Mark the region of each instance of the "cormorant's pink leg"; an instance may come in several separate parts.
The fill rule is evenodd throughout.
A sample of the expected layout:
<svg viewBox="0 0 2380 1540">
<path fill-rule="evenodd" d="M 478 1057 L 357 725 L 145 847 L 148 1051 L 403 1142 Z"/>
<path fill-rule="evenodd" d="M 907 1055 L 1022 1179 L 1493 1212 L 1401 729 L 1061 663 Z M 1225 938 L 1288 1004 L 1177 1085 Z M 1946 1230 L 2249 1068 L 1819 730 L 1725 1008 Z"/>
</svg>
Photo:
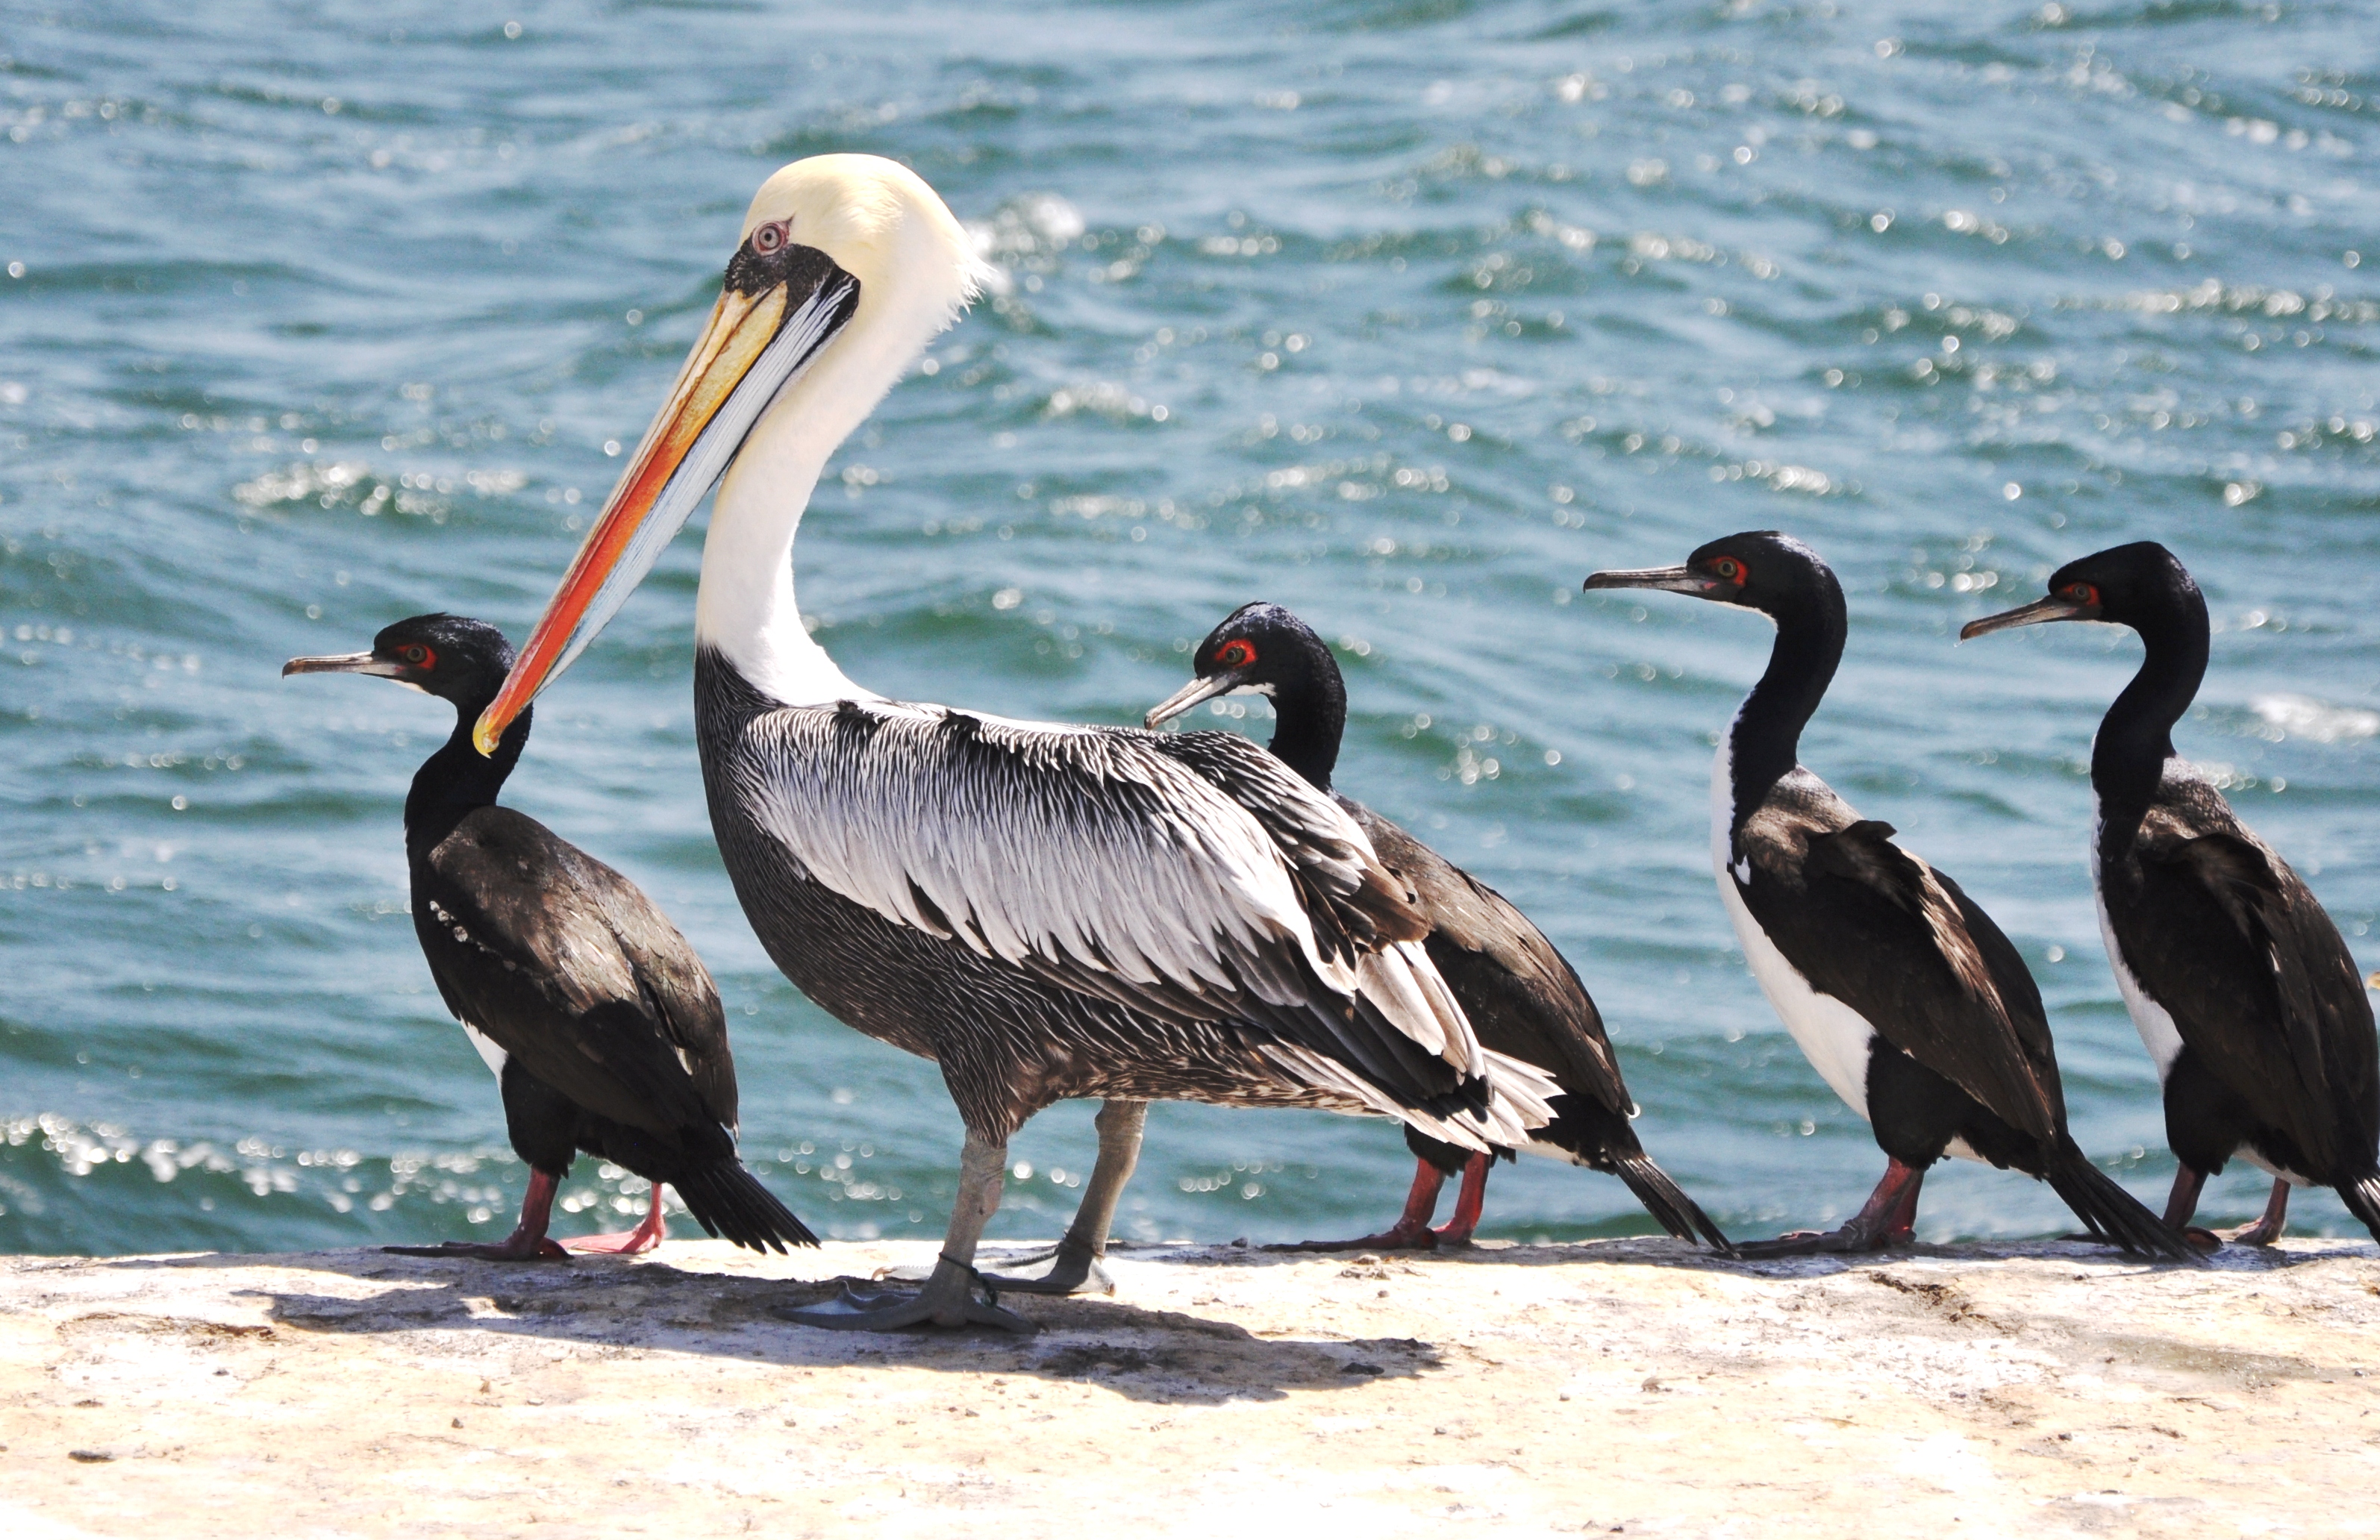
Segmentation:
<svg viewBox="0 0 2380 1540">
<path fill-rule="evenodd" d="M 1797 1231 L 1774 1240 L 1739 1244 L 1739 1252 L 1747 1256 L 1770 1256 L 1869 1251 L 1908 1243 L 1912 1237 L 1914 1215 L 1925 1170 L 1889 1158 L 1887 1171 L 1860 1211 L 1841 1228 L 1828 1232 Z"/>
<path fill-rule="evenodd" d="M 1921 1170 L 1914 1170 L 1911 1179 L 1902 1190 L 1885 1233 L 1885 1243 L 1888 1245 L 1905 1245 L 1913 1243 L 1913 1225 L 1925 1172 Z"/>
<path fill-rule="evenodd" d="M 2194 1170 L 2186 1164 L 2179 1164 L 2164 1217 L 2168 1225 L 2180 1231 L 2192 1246 L 2202 1251 L 2212 1252 L 2220 1248 L 2223 1239 L 2210 1230 L 2191 1224 L 2206 1179 L 2206 1173 Z"/>
<path fill-rule="evenodd" d="M 1429 1227 L 1445 1176 L 1427 1161 L 1416 1160 L 1417 1170 L 1402 1217 L 1389 1231 L 1353 1240 L 1298 1243 L 1277 1249 L 1310 1251 L 1386 1250 L 1423 1250 L 1435 1248 L 1439 1237 Z"/>
<path fill-rule="evenodd" d="M 2286 1227 L 2286 1219 L 2289 1199 L 2289 1185 L 2286 1181 L 2276 1178 L 2265 1210 L 2258 1221 L 2225 1233 L 2222 1238 L 2233 1243 L 2268 1247 L 2279 1240 Z"/>
<path fill-rule="evenodd" d="M 1456 1207 L 1447 1225 L 1439 1228 L 1435 1232 L 1438 1244 L 1448 1247 L 1468 1245 L 1484 1209 L 1484 1194 L 1493 1158 L 1485 1152 L 1471 1155 L 1464 1167 Z"/>
<path fill-rule="evenodd" d="M 388 1246 L 382 1249 L 388 1253 L 427 1256 L 461 1256 L 492 1260 L 528 1261 L 566 1258 L 567 1253 L 546 1235 L 559 1178 L 533 1168 L 516 1230 L 502 1243 L 447 1242 L 426 1247 Z"/>
<path fill-rule="evenodd" d="M 656 1249 L 666 1234 L 663 1218 L 662 1184 L 654 1182 L 651 1189 L 650 1208 L 644 1219 L 633 1231 L 565 1239 L 564 1243 L 570 1251 L 586 1254 L 636 1255 Z"/>
</svg>

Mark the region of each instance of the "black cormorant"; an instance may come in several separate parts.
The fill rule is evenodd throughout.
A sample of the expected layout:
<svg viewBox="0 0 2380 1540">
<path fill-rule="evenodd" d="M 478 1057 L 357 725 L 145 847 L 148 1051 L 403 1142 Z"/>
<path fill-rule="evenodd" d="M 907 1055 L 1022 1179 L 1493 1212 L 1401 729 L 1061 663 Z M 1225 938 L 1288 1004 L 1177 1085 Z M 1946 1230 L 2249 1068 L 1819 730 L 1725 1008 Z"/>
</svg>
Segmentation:
<svg viewBox="0 0 2380 1540">
<path fill-rule="evenodd" d="M 2228 1238 L 2265 1245 L 2280 1238 L 2291 1185 L 2328 1185 L 2380 1240 L 2380 1054 L 2367 991 L 2339 931 L 2296 872 L 2236 817 L 2217 786 L 2174 750 L 2170 730 L 2193 701 L 2209 660 L 2209 623 L 2203 595 L 2182 564 L 2164 546 L 2144 540 L 2100 552 L 2058 569 L 2043 600 L 1967 624 L 1961 638 L 2049 621 L 2092 621 L 2131 626 L 2146 649 L 2141 669 L 2107 711 L 2092 747 L 2091 774 L 2097 815 L 2090 854 L 2104 941 L 2125 1002 L 2161 1076 L 2168 1141 L 2180 1163 L 2165 1219 L 2176 1226 L 2190 1224 L 2204 1182 L 2238 1153 L 2276 1178 L 2265 1215 Z"/>
<path fill-rule="evenodd" d="M 1870 1122 L 1888 1170 L 1861 1211 L 1840 1230 L 1742 1245 L 1745 1254 L 1866 1250 L 1909 1241 L 1925 1171 L 1948 1152 L 2045 1178 L 2095 1234 L 2149 1255 L 2194 1257 L 2190 1245 L 2088 1158 L 2070 1135 L 2053 1044 L 2037 988 L 2011 942 L 1952 879 L 1891 841 L 1891 825 L 1864 819 L 1797 759 L 1799 738 L 1836 672 L 1847 633 L 1845 603 L 1834 574 L 1807 545 L 1770 530 L 1737 534 L 1703 545 L 1680 567 L 1595 573 L 1585 588 L 1658 589 L 1747 608 L 1767 615 L 1778 628 L 1770 661 L 1719 743 L 1712 782 L 1712 856 L 1719 891 L 1757 982 L 1814 1067 L 1846 1103 Z"/>
<path fill-rule="evenodd" d="M 719 996 L 699 957 L 663 915 L 627 879 L 526 816 L 494 803 L 528 738 L 529 712 L 516 718 L 490 758 L 473 748 L 470 726 L 496 694 L 514 655 L 501 631 L 477 620 L 431 613 L 385 627 L 368 652 L 290 660 L 283 673 L 351 673 L 387 678 L 452 702 L 457 714 L 453 734 L 416 772 L 404 811 L 414 928 L 443 998 L 499 1079 L 512 1146 L 531 1170 L 517 1229 L 504 1242 L 390 1250 L 517 1260 L 565 1255 L 546 1232 L 555 1192 L 580 1150 L 626 1169 L 654 1183 L 650 1214 L 635 1232 L 571 1243 L 577 1250 L 643 1251 L 661 1239 L 661 1186 L 671 1185 L 706 1231 L 756 1250 L 816 1244 L 814 1234 L 739 1163 L 735 1148 L 738 1092 Z"/>
<path fill-rule="evenodd" d="M 1722 1232 L 1645 1152 L 1630 1122 L 1634 1108 L 1597 1009 L 1568 963 L 1541 931 L 1500 894 L 1331 784 L 1348 709 L 1342 674 L 1327 643 L 1292 612 L 1276 604 L 1257 601 L 1233 612 L 1193 650 L 1194 680 L 1146 716 L 1152 729 L 1212 697 L 1249 689 L 1270 697 L 1278 721 L 1269 749 L 1318 790 L 1330 794 L 1366 835 L 1384 865 L 1408 887 L 1432 928 L 1424 944 L 1485 1047 L 1546 1069 L 1560 1088 L 1548 1123 L 1529 1133 L 1530 1150 L 1619 1177 L 1670 1233 L 1732 1252 Z M 1418 1164 L 1404 1212 L 1391 1230 L 1354 1242 L 1306 1243 L 1306 1249 L 1406 1249 L 1467 1243 L 1481 1216 L 1491 1156 L 1449 1145 L 1408 1125 L 1404 1137 Z M 1459 1171 L 1463 1179 L 1454 1212 L 1443 1229 L 1429 1228 L 1443 1181 Z"/>
</svg>

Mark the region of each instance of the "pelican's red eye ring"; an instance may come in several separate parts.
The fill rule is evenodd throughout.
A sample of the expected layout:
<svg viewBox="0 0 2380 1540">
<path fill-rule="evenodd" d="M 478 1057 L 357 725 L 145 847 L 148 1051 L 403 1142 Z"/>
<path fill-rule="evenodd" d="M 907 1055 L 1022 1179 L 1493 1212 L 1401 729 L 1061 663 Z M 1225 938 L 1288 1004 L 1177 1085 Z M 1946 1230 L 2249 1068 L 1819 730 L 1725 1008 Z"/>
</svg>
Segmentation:
<svg viewBox="0 0 2380 1540">
<path fill-rule="evenodd" d="M 399 649 L 399 657 L 407 664 L 425 670 L 435 669 L 436 654 L 431 648 L 419 643 L 407 645 Z"/>
<path fill-rule="evenodd" d="M 751 234 L 750 244 L 755 251 L 763 255 L 772 254 L 783 249 L 788 238 L 787 222 L 775 222 L 759 226 Z"/>
<path fill-rule="evenodd" d="M 1723 556 L 1712 562 L 1711 570 L 1722 580 L 1740 587 L 1748 582 L 1748 570 L 1741 561 L 1731 556 Z"/>
<path fill-rule="evenodd" d="M 2076 603 L 2095 608 L 2100 605 L 2100 595 L 2095 586 L 2088 583 L 2077 582 L 2067 586 L 2063 592 L 2064 597 Z"/>
<path fill-rule="evenodd" d="M 1253 643 L 1245 638 L 1235 638 L 1220 647 L 1213 656 L 1213 661 L 1218 667 L 1236 669 L 1248 667 L 1257 661 L 1257 654 Z"/>
</svg>

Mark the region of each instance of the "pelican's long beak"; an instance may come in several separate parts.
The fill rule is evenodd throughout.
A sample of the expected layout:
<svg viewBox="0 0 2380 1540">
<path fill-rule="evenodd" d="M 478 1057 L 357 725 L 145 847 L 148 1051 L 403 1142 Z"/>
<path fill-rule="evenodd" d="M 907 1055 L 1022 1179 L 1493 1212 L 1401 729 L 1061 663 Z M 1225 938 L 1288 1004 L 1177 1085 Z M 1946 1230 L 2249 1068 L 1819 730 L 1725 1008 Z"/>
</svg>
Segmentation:
<svg viewBox="0 0 2380 1540">
<path fill-rule="evenodd" d="M 1599 571 L 1587 577 L 1582 587 L 1586 590 L 1615 588 L 1640 588 L 1676 592 L 1697 597 L 1706 597 L 1723 585 L 1718 582 L 1695 573 L 1683 564 L 1661 568 Z"/>
<path fill-rule="evenodd" d="M 1147 713 L 1144 719 L 1144 727 L 1153 730 L 1185 712 L 1202 701 L 1227 694 L 1246 683 L 1241 671 L 1228 670 L 1215 675 L 1195 678 Z"/>
<path fill-rule="evenodd" d="M 283 677 L 309 673 L 343 673 L 397 678 L 403 674 L 403 666 L 396 661 L 380 659 L 369 650 L 345 654 L 293 658 L 285 663 L 281 672 Z"/>
<path fill-rule="evenodd" d="M 576 660 L 656 563 L 668 543 L 723 475 L 763 411 L 847 322 L 858 301 L 858 283 L 821 253 L 811 251 L 781 280 L 765 286 L 740 287 L 735 267 L 706 328 L 492 704 L 474 724 L 473 743 L 483 755 L 491 754 L 504 732 L 541 689 Z"/>
<path fill-rule="evenodd" d="M 1960 632 L 1959 640 L 1963 641 L 2000 630 L 2052 622 L 2094 619 L 2095 609 L 2091 606 L 2054 594 L 2017 609 L 1969 622 Z"/>
</svg>

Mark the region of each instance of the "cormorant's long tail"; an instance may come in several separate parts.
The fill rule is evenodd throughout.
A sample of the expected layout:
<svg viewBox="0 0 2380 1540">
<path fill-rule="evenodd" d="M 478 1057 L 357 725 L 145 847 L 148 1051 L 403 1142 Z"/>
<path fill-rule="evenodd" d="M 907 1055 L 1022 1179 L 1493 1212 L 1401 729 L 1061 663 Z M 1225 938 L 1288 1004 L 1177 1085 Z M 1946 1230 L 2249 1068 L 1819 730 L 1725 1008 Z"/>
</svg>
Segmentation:
<svg viewBox="0 0 2380 1540">
<path fill-rule="evenodd" d="M 2126 1252 L 2201 1265 L 2203 1257 L 2177 1230 L 2166 1223 L 2086 1157 L 2070 1137 L 2062 1136 L 2046 1174 L 2046 1180 L 2091 1231 Z"/>
<path fill-rule="evenodd" d="M 741 1163 L 731 1158 L 700 1165 L 668 1179 L 691 1214 L 708 1233 L 750 1250 L 783 1253 L 788 1245 L 817 1246 L 817 1236 Z"/>
<path fill-rule="evenodd" d="M 1633 1155 L 1614 1155 L 1611 1171 L 1624 1182 L 1645 1209 L 1672 1235 L 1690 1242 L 1700 1238 L 1723 1255 L 1735 1256 L 1735 1246 L 1691 1197 L 1687 1195 L 1659 1166 L 1641 1151 Z"/>
<path fill-rule="evenodd" d="M 2339 1185 L 2338 1191 L 2349 1210 L 2371 1231 L 2375 1240 L 2380 1240 L 2380 1173 L 2365 1176 Z"/>
</svg>

